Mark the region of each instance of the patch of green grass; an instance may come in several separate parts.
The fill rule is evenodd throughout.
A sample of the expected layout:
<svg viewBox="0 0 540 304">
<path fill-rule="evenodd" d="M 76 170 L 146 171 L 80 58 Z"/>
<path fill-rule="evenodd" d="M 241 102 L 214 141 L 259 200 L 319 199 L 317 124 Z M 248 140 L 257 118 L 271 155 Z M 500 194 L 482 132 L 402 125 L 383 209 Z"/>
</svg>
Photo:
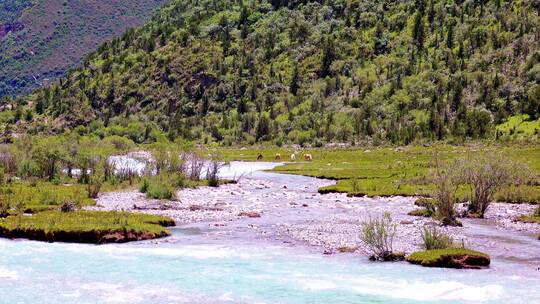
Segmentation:
<svg viewBox="0 0 540 304">
<path fill-rule="evenodd" d="M 466 146 L 437 145 L 431 146 L 409 146 L 401 148 L 391 148 L 387 147 L 363 149 L 306 149 L 297 153 L 297 161 L 290 162 L 291 149 L 277 148 L 224 149 L 218 151 L 223 159 L 228 160 L 256 161 L 259 154 L 263 156 L 263 161 L 274 161 L 275 154 L 280 153 L 285 165 L 276 167 L 273 172 L 302 175 L 336 180 L 336 185 L 321 188 L 319 192 L 340 192 L 352 195 L 385 196 L 399 195 L 410 196 L 426 196 L 432 191 L 433 187 L 428 178 L 429 172 L 436 156 L 443 161 L 452 161 L 465 154 L 491 150 L 502 151 L 515 160 L 526 163 L 536 175 L 540 175 L 540 147 L 535 145 L 528 146 L 513 145 L 503 146 L 480 143 Z M 495 200 L 513 202 L 525 202 L 540 203 L 540 185 L 524 185 L 517 187 L 505 187 L 495 194 Z M 313 155 L 313 161 L 307 162 L 302 160 L 302 153 L 309 153 Z M 460 188 L 458 196 L 464 196 L 466 188 Z"/>
<path fill-rule="evenodd" d="M 478 265 L 481 266 L 485 266 L 489 265 L 490 259 L 489 255 L 484 253 L 468 249 L 462 248 L 449 248 L 445 249 L 438 249 L 416 252 L 407 257 L 407 261 L 414 264 L 419 264 L 425 266 L 445 267 L 444 265 L 452 258 L 462 256 L 468 256 L 475 260 L 482 261 L 479 263 L 483 264 L 487 263 L 487 265 Z"/>
<path fill-rule="evenodd" d="M 540 133 L 540 119 L 534 120 L 530 120 L 529 115 L 525 114 L 520 115 L 516 115 L 511 117 L 505 122 L 497 126 L 496 129 L 499 133 L 510 138 L 515 139 L 527 138 Z"/>
<path fill-rule="evenodd" d="M 432 211 L 425 208 L 420 208 L 422 209 L 417 209 L 412 211 L 407 214 L 413 216 L 427 217 L 431 217 L 435 214 Z"/>
<path fill-rule="evenodd" d="M 22 202 L 25 206 L 27 212 L 37 212 L 46 210 L 57 209 L 63 202 L 73 202 L 79 207 L 93 205 L 96 203 L 93 199 L 88 198 L 85 185 L 76 184 L 62 185 L 56 185 L 50 182 L 40 181 L 34 184 L 28 182 L 14 183 L 6 185 L 0 189 L 0 200 L 7 202 L 12 206 L 18 203 Z"/>
<path fill-rule="evenodd" d="M 26 238 L 47 241 L 81 242 L 88 243 L 120 242 L 160 237 L 170 235 L 169 231 L 164 226 L 174 225 L 174 221 L 166 217 L 138 213 L 90 211 L 62 212 L 57 211 L 46 211 L 28 216 L 10 216 L 4 219 L 0 219 L 0 236 L 18 238 Z"/>
</svg>

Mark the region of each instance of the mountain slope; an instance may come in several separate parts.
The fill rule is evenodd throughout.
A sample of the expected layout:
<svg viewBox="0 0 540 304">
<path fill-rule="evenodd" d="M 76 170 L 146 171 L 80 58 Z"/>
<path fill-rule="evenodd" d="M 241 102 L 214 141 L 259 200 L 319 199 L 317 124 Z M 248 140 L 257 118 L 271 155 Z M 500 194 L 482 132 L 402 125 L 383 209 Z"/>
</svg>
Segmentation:
<svg viewBox="0 0 540 304">
<path fill-rule="evenodd" d="M 82 58 L 103 42 L 126 31 L 130 27 L 140 26 L 156 7 L 162 4 L 167 0 L 114 0 L 108 1 L 86 0 L 6 0 L 0 4 L 0 71 L 0 97 L 22 93 L 26 93 L 44 83 L 46 84 L 64 74 L 66 70 L 80 62 Z"/>
<path fill-rule="evenodd" d="M 406 144 L 418 139 L 481 138 L 493 136 L 495 126 L 512 115 L 525 112 L 533 120 L 538 118 L 540 111 L 540 5 L 538 1 L 455 1 L 433 0 L 372 1 L 364 0 L 312 1 L 250 1 L 176 0 L 160 10 L 148 24 L 106 44 L 85 60 L 84 67 L 72 72 L 66 79 L 17 102 L 19 114 L 27 103 L 38 116 L 22 124 L 32 131 L 51 130 L 59 131 L 81 125 L 79 132 L 96 132 L 101 135 L 130 133 L 129 129 L 145 128 L 145 132 L 128 135 L 137 141 L 147 141 L 154 130 L 166 132 L 171 139 L 179 137 L 204 141 L 220 141 L 226 144 L 267 140 L 282 142 L 313 143 L 372 140 Z"/>
</svg>

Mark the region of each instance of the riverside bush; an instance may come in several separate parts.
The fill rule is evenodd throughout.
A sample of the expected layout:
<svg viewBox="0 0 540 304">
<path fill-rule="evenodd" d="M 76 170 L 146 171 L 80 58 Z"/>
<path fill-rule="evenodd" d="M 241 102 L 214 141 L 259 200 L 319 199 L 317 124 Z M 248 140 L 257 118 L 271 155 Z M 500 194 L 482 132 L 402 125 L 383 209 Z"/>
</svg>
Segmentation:
<svg viewBox="0 0 540 304">
<path fill-rule="evenodd" d="M 145 193 L 148 198 L 156 199 L 160 199 L 171 200 L 175 198 L 175 190 L 177 187 L 178 182 L 175 178 L 176 175 L 161 174 L 156 176 L 146 177 L 142 179 L 139 189 L 141 193 Z"/>
<path fill-rule="evenodd" d="M 166 183 L 165 183 L 157 181 L 156 182 L 152 182 L 150 183 L 146 193 L 148 198 L 156 199 L 160 199 L 171 200 L 175 198 L 174 189 L 173 187 Z"/>
<path fill-rule="evenodd" d="M 482 153 L 463 159 L 457 160 L 454 165 L 459 171 L 460 182 L 470 186 L 468 212 L 470 216 L 483 218 L 485 213 L 492 201 L 495 192 L 502 186 L 511 185 L 515 185 L 526 182 L 529 178 L 530 171 L 525 164 L 516 162 L 501 154 L 489 153 Z"/>
<path fill-rule="evenodd" d="M 459 185 L 456 180 L 457 176 L 453 165 L 446 163 L 442 164 L 436 159 L 436 165 L 432 173 L 432 178 L 435 185 L 432 195 L 436 202 L 436 215 L 441 221 L 443 225 L 461 226 L 461 224 L 456 218 L 455 204 L 459 202 L 458 198 L 455 196 Z"/>
<path fill-rule="evenodd" d="M 393 221 L 390 213 L 386 212 L 379 218 L 370 218 L 366 221 L 362 223 L 362 228 L 360 236 L 361 239 L 367 247 L 371 255 L 370 259 L 384 261 L 394 260 L 396 256 L 393 252 L 393 242 L 396 232 L 397 226 Z"/>
</svg>

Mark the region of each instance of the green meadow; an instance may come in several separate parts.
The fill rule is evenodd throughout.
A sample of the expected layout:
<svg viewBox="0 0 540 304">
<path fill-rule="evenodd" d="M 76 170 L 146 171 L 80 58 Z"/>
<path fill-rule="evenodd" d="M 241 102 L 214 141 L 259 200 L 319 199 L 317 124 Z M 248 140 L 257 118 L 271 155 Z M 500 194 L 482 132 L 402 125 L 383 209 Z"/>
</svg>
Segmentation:
<svg viewBox="0 0 540 304">
<path fill-rule="evenodd" d="M 397 195 L 412 196 L 427 196 L 433 188 L 429 178 L 430 169 L 434 167 L 436 160 L 443 162 L 455 160 L 468 154 L 481 153 L 489 151 L 500 152 L 514 160 L 526 164 L 533 173 L 536 181 L 527 185 L 503 187 L 495 195 L 496 200 L 517 203 L 540 203 L 540 184 L 538 183 L 540 174 L 540 147 L 536 145 L 497 145 L 471 144 L 462 146 L 441 145 L 429 146 L 411 146 L 395 148 L 384 147 L 380 148 L 375 147 L 348 149 L 305 149 L 297 153 L 296 161 L 290 161 L 291 149 L 279 148 L 268 148 L 233 149 L 219 150 L 220 155 L 227 160 L 234 160 L 255 161 L 260 153 L 263 157 L 262 161 L 273 161 L 276 154 L 280 154 L 285 164 L 272 170 L 273 172 L 302 175 L 336 180 L 336 185 L 321 188 L 319 192 L 342 192 L 350 195 L 385 196 Z M 313 158 L 311 162 L 304 161 L 302 157 L 304 153 L 312 154 Z M 465 189 L 460 189 L 462 195 Z"/>
</svg>

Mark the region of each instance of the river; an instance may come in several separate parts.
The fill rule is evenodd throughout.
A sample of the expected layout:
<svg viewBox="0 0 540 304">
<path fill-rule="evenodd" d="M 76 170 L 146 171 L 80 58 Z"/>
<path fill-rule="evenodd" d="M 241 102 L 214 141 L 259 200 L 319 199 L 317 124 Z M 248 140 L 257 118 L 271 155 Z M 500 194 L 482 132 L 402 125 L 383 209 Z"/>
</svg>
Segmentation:
<svg viewBox="0 0 540 304">
<path fill-rule="evenodd" d="M 460 270 L 424 268 L 406 263 L 375 263 L 358 254 L 323 255 L 317 248 L 255 237 L 243 237 L 239 222 L 227 230 L 202 224 L 183 225 L 172 229 L 173 235 L 164 239 L 125 244 L 93 245 L 54 243 L 0 239 L 0 303 L 293 303 L 540 303 L 540 272 L 518 260 L 493 258 L 491 268 L 483 270 Z M 290 189 L 306 182 L 305 177 L 294 184 L 294 177 L 269 173 L 249 173 L 254 170 L 267 169 L 273 165 L 255 164 L 237 164 L 236 168 L 221 172 L 223 176 L 245 175 L 246 180 L 281 182 L 286 179 Z M 273 189 L 260 189 L 267 192 Z"/>
</svg>

